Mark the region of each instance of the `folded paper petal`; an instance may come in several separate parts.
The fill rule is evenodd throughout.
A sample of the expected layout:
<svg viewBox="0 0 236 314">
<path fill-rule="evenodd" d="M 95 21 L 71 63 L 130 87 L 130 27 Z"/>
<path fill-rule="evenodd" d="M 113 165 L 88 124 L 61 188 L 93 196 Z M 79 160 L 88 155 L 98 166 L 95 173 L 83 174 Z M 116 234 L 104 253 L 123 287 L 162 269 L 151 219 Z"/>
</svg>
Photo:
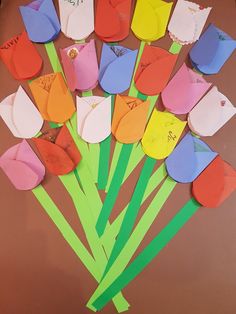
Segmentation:
<svg viewBox="0 0 236 314">
<path fill-rule="evenodd" d="M 223 160 L 222 160 L 220 156 L 217 156 L 193 183 L 192 190 L 193 195 L 198 202 L 202 205 L 209 208 L 213 208 L 221 205 L 227 197 L 236 190 L 236 170 L 231 166 Z"/>
<path fill-rule="evenodd" d="M 0 57 L 7 67 L 9 71 L 14 78 L 18 80 L 25 80 L 30 79 L 38 75 L 41 70 L 43 62 L 41 57 L 38 53 L 35 47 L 29 39 L 25 31 L 18 35 L 12 38 L 3 44 L 0 48 Z"/>
<path fill-rule="evenodd" d="M 195 133 L 201 136 L 212 136 L 228 122 L 236 113 L 236 109 L 229 100 L 229 99 L 219 92 L 216 86 L 214 86 L 200 101 L 192 110 L 189 114 L 188 119 L 188 124 L 191 130 Z"/>
</svg>

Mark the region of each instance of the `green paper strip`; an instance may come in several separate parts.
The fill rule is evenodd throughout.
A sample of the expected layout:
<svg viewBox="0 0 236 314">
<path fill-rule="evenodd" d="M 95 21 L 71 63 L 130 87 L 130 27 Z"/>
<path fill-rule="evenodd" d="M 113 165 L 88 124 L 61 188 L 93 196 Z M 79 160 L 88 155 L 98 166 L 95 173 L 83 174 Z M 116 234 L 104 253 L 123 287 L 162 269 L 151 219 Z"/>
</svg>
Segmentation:
<svg viewBox="0 0 236 314">
<path fill-rule="evenodd" d="M 126 287 L 135 277 L 139 275 L 150 262 L 158 255 L 175 236 L 197 211 L 201 206 L 192 198 L 185 205 L 157 236 L 149 243 L 146 247 L 135 259 L 116 279 L 95 301 L 93 305 L 97 310 L 101 310 L 117 292 Z"/>
<path fill-rule="evenodd" d="M 56 49 L 53 42 L 49 42 L 49 43 L 44 44 L 46 50 L 52 67 L 54 72 L 61 72 L 64 78 L 65 78 L 63 70 L 59 59 L 57 53 Z"/>
</svg>

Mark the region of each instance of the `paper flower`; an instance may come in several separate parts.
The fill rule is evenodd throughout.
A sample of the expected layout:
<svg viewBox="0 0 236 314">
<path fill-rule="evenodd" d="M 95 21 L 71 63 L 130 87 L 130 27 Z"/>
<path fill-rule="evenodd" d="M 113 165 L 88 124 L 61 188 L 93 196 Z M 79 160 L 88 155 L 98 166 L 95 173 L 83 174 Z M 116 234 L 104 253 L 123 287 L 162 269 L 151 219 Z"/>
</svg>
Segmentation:
<svg viewBox="0 0 236 314">
<path fill-rule="evenodd" d="M 217 156 L 193 183 L 192 190 L 193 195 L 198 202 L 202 205 L 206 207 L 213 208 L 221 205 L 224 201 L 232 193 L 236 190 L 236 170 L 222 159 L 220 156 Z"/>
<path fill-rule="evenodd" d="M 194 67 L 199 71 L 206 74 L 217 74 L 234 51 L 236 47 L 236 41 L 227 34 L 212 24 L 211 24 L 207 29 L 202 35 L 197 43 L 193 47 L 190 52 L 190 58 Z"/>
<path fill-rule="evenodd" d="M 6 97 L 0 104 L 0 115 L 14 136 L 20 138 L 30 138 L 36 135 L 40 130 L 43 124 L 43 120 L 40 114 L 24 90 L 20 85 L 18 91 Z"/>
<path fill-rule="evenodd" d="M 102 52 L 101 57 L 99 75 L 99 82 L 103 90 L 111 94 L 115 94 L 125 92 L 129 87 L 131 82 L 138 50 L 133 50 L 120 46 L 114 45 L 116 46 L 110 46 L 106 44 L 103 44 Z"/>
<path fill-rule="evenodd" d="M 98 143 L 106 139 L 110 135 L 111 131 L 111 96 L 106 98 L 97 96 L 85 97 L 81 97 L 83 98 L 77 96 L 76 100 L 77 102 L 77 130 L 82 139 L 89 143 Z"/>
<path fill-rule="evenodd" d="M 87 38 L 94 30 L 94 0 L 88 0 L 85 1 L 81 0 L 59 0 L 59 7 L 60 15 L 61 29 L 64 34 L 68 37 L 74 40 L 81 40 Z"/>
<path fill-rule="evenodd" d="M 102 41 L 109 42 L 117 42 L 122 40 L 126 38 L 129 34 L 132 0 L 98 0 L 97 3 L 96 12 L 95 27 L 95 31 L 98 37 L 102 38 Z"/>
<path fill-rule="evenodd" d="M 60 25 L 54 5 L 52 0 L 37 0 L 32 2 L 25 6 L 20 6 L 20 11 L 29 37 L 31 41 L 36 42 L 42 43 L 49 42 L 55 39 L 58 35 L 60 31 Z"/>
<path fill-rule="evenodd" d="M 192 110 L 189 114 L 188 119 L 188 124 L 191 130 L 195 133 L 201 136 L 212 136 L 221 128 L 236 114 L 236 109 L 228 99 L 223 94 L 219 92 L 217 87 L 215 85 L 200 101 Z"/>
<path fill-rule="evenodd" d="M 145 47 L 140 60 L 134 79 L 137 89 L 142 93 L 148 95 L 155 95 L 160 93 L 164 88 L 168 82 L 171 74 L 175 65 L 178 56 L 177 54 L 173 54 L 161 48 L 153 46 L 145 45 Z"/>
<path fill-rule="evenodd" d="M 207 91 L 210 87 L 212 83 L 207 83 L 203 77 L 187 67 L 184 63 L 162 92 L 162 97 L 163 103 L 167 110 L 173 113 L 178 114 L 185 114 L 191 111 L 191 110 L 197 103 Z"/>
<path fill-rule="evenodd" d="M 115 106 L 112 123 L 112 133 L 115 137 L 117 141 L 127 144 L 132 143 L 138 142 L 142 137 L 144 133 L 148 117 L 148 114 L 150 103 L 149 101 L 143 101 L 137 98 L 126 96 L 117 95 L 116 97 Z"/>
<path fill-rule="evenodd" d="M 81 160 L 81 156 L 66 126 L 65 125 L 60 128 L 55 129 L 51 129 L 44 133 L 38 138 L 34 138 L 34 142 L 43 160 L 45 165 L 49 172 L 55 175 L 64 175 L 69 173 L 74 170 L 80 161 Z"/>
<path fill-rule="evenodd" d="M 0 167 L 8 177 L 11 182 L 15 187 L 16 189 L 21 190 L 30 190 L 34 188 L 39 185 L 42 181 L 44 177 L 45 173 L 45 169 L 43 165 L 29 145 L 25 139 L 22 142 L 12 147 L 5 152 L 0 158 Z"/>
<path fill-rule="evenodd" d="M 29 84 L 30 88 L 35 100 L 37 106 L 44 119 L 48 121 L 52 121 L 58 123 L 63 123 L 69 119 L 70 119 L 74 112 L 75 112 L 75 108 L 73 100 L 69 90 L 66 85 L 61 73 L 54 73 L 52 74 L 45 75 L 36 79 Z"/>
<path fill-rule="evenodd" d="M 71 91 L 78 90 L 83 91 L 90 90 L 96 87 L 98 80 L 98 64 L 95 45 L 95 41 L 90 39 L 90 43 L 76 44 L 71 46 L 64 49 L 60 49 L 61 56 L 65 74 L 67 82 L 69 87 Z"/>
<path fill-rule="evenodd" d="M 184 0 L 178 0 L 173 13 L 170 20 L 168 27 L 169 34 L 173 41 L 177 42 L 183 45 L 192 43 L 198 40 L 201 34 L 203 28 L 207 20 L 209 14 L 212 8 L 211 7 L 205 8 L 195 3 Z"/>
<path fill-rule="evenodd" d="M 168 21 L 173 3 L 171 2 L 167 2 L 159 0 L 137 0 L 133 18 L 131 28 L 137 38 L 149 42 L 155 41 L 164 36 L 165 34 Z"/>
<path fill-rule="evenodd" d="M 18 80 L 27 80 L 32 78 L 38 75 L 41 70 L 43 63 L 43 61 L 41 57 L 38 53 L 35 47 L 29 39 L 25 31 L 20 34 L 10 39 L 3 44 L 0 48 L 0 57 L 7 67 L 9 71 L 14 78 Z"/>
</svg>

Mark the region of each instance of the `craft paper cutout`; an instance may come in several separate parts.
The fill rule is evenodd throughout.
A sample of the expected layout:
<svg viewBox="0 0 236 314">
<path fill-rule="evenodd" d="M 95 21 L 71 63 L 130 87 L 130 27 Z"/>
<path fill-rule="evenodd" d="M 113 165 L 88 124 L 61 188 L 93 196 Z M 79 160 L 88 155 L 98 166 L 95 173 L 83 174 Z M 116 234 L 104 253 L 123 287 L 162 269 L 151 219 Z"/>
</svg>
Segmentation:
<svg viewBox="0 0 236 314">
<path fill-rule="evenodd" d="M 59 7 L 61 27 L 62 32 L 68 37 L 74 40 L 79 40 L 86 39 L 94 30 L 94 0 L 73 0 L 75 1 L 69 0 L 59 0 Z"/>
<path fill-rule="evenodd" d="M 101 56 L 100 65 L 99 78 L 99 82 L 103 90 L 111 94 L 115 94 L 125 92 L 129 87 L 131 82 L 135 64 L 138 50 L 132 50 L 119 45 L 110 46 L 106 44 L 103 44 L 102 52 Z"/>
<path fill-rule="evenodd" d="M 66 77 L 67 83 L 71 91 L 77 90 L 84 91 L 91 90 L 97 86 L 98 80 L 98 64 L 95 45 L 95 41 L 92 39 L 89 43 L 75 44 L 71 46 L 64 49 L 60 49 L 61 57 L 64 70 Z"/>
<path fill-rule="evenodd" d="M 138 90 L 142 93 L 146 95 L 156 95 L 160 93 L 164 88 L 168 82 L 178 57 L 178 54 L 173 54 L 161 48 L 153 46 L 145 45 L 145 47 L 138 66 L 134 79 L 135 84 Z"/>
<path fill-rule="evenodd" d="M 174 150 L 171 155 L 169 155 L 165 162 L 167 171 L 169 176 L 176 181 L 182 183 L 189 183 L 194 181 L 201 173 L 212 161 L 217 155 L 217 153 L 211 150 L 208 145 L 198 138 L 194 137 L 191 133 L 187 133 L 181 141 Z"/>
<path fill-rule="evenodd" d="M 131 13 L 131 8 L 132 0 L 98 0 L 97 3 L 96 12 L 95 27 L 95 31 L 97 35 L 102 41 L 109 42 L 117 42 L 122 40 L 126 38 L 129 34 L 130 23 Z"/>
<path fill-rule="evenodd" d="M 0 158 L 0 167 L 8 177 L 9 179 L 16 189 L 21 190 L 30 190 L 34 188 L 39 185 L 42 181 L 44 177 L 45 173 L 45 168 L 26 140 L 23 140 L 22 142 L 12 147 L 5 152 Z"/>
<path fill-rule="evenodd" d="M 55 39 L 58 35 L 60 31 L 60 25 L 54 5 L 52 0 L 37 0 L 32 2 L 25 6 L 19 6 L 20 10 L 26 30 L 31 41 L 40 43 L 44 43 L 49 42 Z"/>
<path fill-rule="evenodd" d="M 167 25 L 173 3 L 171 2 L 167 2 L 159 0 L 137 0 L 133 18 L 131 28 L 137 38 L 149 42 L 155 41 L 159 39 L 165 35 Z"/>
<path fill-rule="evenodd" d="M 111 96 L 106 98 L 97 96 L 82 97 L 76 96 L 77 106 L 77 130 L 82 139 L 89 143 L 99 143 L 106 139 L 111 133 Z"/>
<path fill-rule="evenodd" d="M 183 45 L 190 44 L 198 40 L 212 8 L 211 7 L 205 8 L 195 3 L 184 0 L 178 0 L 173 13 L 170 20 L 168 27 L 169 34 L 172 40 L 179 43 Z"/>
<path fill-rule="evenodd" d="M 41 136 L 33 139 L 36 146 L 42 158 L 45 165 L 49 172 L 55 175 L 64 175 L 69 173 L 74 170 L 80 161 L 81 160 L 81 156 L 66 126 L 64 124 L 61 128 L 51 129 L 46 132 Z"/>
<path fill-rule="evenodd" d="M 206 82 L 204 78 L 186 66 L 186 64 L 184 63 L 162 92 L 162 97 L 163 103 L 167 110 L 173 113 L 178 114 L 185 114 L 191 111 L 191 110 L 197 103 L 211 86 L 211 83 Z"/>
<path fill-rule="evenodd" d="M 126 96 L 117 95 L 116 97 L 115 106 L 112 123 L 112 132 L 116 139 L 118 141 L 122 143 L 129 144 L 137 142 L 142 138 L 144 133 L 148 117 L 150 102 L 148 101 L 143 101 L 137 98 Z"/>
<path fill-rule="evenodd" d="M 71 117 L 75 111 L 74 103 L 70 92 L 66 85 L 61 73 L 59 72 L 42 76 L 29 83 L 30 88 L 35 100 L 37 106 L 40 112 L 45 120 L 54 122 L 59 123 L 63 123 L 71 118 Z"/>
<path fill-rule="evenodd" d="M 43 120 L 40 114 L 24 90 L 20 85 L 18 91 L 6 97 L 0 104 L 0 115 L 14 136 L 20 138 L 30 138 L 36 135 L 41 129 L 43 124 Z"/>
<path fill-rule="evenodd" d="M 233 39 L 226 33 L 211 23 L 207 29 L 202 35 L 197 43 L 193 47 L 190 52 L 190 58 L 194 67 L 199 71 L 206 74 L 217 74 L 234 51 L 236 47 L 236 41 Z"/>
<path fill-rule="evenodd" d="M 191 130 L 195 133 L 200 136 L 212 136 L 228 122 L 236 113 L 236 109 L 226 96 L 219 92 L 217 87 L 215 85 L 200 101 L 192 110 L 189 114 L 188 119 L 188 124 Z"/>
<path fill-rule="evenodd" d="M 161 112 L 155 109 L 154 109 L 144 134 L 142 141 L 142 147 L 144 152 L 150 157 L 157 159 L 163 159 L 170 155 L 177 143 L 186 125 L 187 121 L 182 121 L 177 118 L 172 114 L 167 112 Z"/>
<path fill-rule="evenodd" d="M 35 47 L 29 39 L 25 31 L 20 34 L 12 38 L 4 43 L 0 48 L 0 57 L 7 67 L 9 71 L 14 78 L 18 80 L 27 80 L 32 78 L 38 75 L 41 70 L 43 63 L 43 61 L 41 57 L 38 53 Z"/>
<path fill-rule="evenodd" d="M 193 183 L 192 192 L 196 200 L 202 205 L 209 208 L 219 207 L 224 201 L 232 193 L 236 190 L 236 170 L 232 166 L 227 163 L 218 155 Z"/>
</svg>

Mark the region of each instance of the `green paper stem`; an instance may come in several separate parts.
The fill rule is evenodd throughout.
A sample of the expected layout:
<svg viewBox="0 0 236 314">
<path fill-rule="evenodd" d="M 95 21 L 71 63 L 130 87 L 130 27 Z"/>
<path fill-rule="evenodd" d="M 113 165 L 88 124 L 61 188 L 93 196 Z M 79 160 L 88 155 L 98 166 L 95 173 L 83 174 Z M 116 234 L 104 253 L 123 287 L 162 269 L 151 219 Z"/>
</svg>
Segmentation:
<svg viewBox="0 0 236 314">
<path fill-rule="evenodd" d="M 60 61 L 58 57 L 57 52 L 55 46 L 53 42 L 51 42 L 44 44 L 47 53 L 52 67 L 54 72 L 61 72 L 65 80 L 66 80 L 65 77 Z"/>
</svg>

